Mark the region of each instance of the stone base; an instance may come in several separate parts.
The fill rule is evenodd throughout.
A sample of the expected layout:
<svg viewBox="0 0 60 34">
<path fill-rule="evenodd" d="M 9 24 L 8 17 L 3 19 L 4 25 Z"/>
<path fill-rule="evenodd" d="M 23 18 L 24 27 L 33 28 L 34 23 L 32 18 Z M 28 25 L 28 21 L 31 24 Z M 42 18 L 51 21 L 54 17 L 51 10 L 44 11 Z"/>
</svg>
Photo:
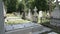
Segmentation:
<svg viewBox="0 0 60 34">
<path fill-rule="evenodd" d="M 52 18 L 50 24 L 54 26 L 60 26 L 60 19 L 54 18 Z"/>
</svg>

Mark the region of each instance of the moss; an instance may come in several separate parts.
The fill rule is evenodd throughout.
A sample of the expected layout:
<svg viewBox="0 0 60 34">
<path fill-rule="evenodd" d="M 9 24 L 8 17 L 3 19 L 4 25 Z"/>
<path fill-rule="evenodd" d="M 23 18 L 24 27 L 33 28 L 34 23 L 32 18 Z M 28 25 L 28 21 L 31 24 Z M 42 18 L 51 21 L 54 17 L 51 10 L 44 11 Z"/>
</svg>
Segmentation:
<svg viewBox="0 0 60 34">
<path fill-rule="evenodd" d="M 18 24 L 27 23 L 31 21 L 23 20 L 15 20 L 13 21 L 7 21 L 6 24 L 10 25 L 14 24 Z"/>
</svg>

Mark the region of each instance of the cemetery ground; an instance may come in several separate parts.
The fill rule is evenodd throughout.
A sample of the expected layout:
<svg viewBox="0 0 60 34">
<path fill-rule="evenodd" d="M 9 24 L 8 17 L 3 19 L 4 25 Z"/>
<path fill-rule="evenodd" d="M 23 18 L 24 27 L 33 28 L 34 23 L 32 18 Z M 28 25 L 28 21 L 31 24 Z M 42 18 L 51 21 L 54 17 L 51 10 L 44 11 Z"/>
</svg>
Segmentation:
<svg viewBox="0 0 60 34">
<path fill-rule="evenodd" d="M 31 22 L 31 20 L 29 20 L 25 19 L 27 20 L 21 19 L 22 15 L 18 16 L 16 16 L 12 13 L 8 13 L 7 15 L 6 13 L 6 16 L 8 20 L 6 23 L 9 24 L 17 24 L 22 23 Z M 44 11 L 43 14 L 42 23 L 47 22 L 49 22 L 49 19 L 44 18 L 46 17 L 46 13 Z M 41 21 L 39 17 L 38 18 L 38 22 L 36 23 L 41 23 Z M 15 18 L 16 18 L 16 19 L 15 20 Z M 11 21 L 11 19 L 12 19 L 12 20 Z M 20 19 L 20 20 L 19 21 L 19 19 Z"/>
<path fill-rule="evenodd" d="M 56 32 L 60 34 L 60 33 L 59 29 L 60 31 L 59 27 L 54 26 L 50 25 L 49 21 L 50 23 L 50 18 L 46 18 L 46 14 L 47 13 L 43 13 L 43 14 L 45 17 L 42 18 L 42 23 L 40 22 L 41 20 L 40 21 L 38 17 L 38 23 L 43 25 L 44 26 L 52 29 L 52 31 L 49 32 L 52 32 Z M 25 20 L 20 18 L 20 16 L 16 16 L 12 14 L 7 14 L 7 17 L 18 17 L 22 20 L 14 20 L 14 19 L 6 22 L 6 24 L 10 25 L 19 24 L 31 22 L 32 21 Z M 41 34 L 45 34 L 50 33 L 48 32 L 45 32 Z"/>
<path fill-rule="evenodd" d="M 8 14 L 5 16 L 7 16 L 6 20 L 8 21 L 4 23 L 7 23 L 5 24 L 11 25 L 16 24 L 20 24 L 29 22 L 31 21 L 21 19 L 21 17 L 19 16 L 15 16 L 15 15 L 11 13 L 12 14 Z"/>
</svg>

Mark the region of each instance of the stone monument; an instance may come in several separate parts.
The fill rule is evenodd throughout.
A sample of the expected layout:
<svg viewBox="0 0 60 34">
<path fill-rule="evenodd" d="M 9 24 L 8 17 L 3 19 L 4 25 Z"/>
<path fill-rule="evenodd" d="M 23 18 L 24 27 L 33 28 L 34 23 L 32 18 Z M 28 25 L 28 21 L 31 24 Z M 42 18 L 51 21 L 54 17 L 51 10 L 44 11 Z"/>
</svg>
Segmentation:
<svg viewBox="0 0 60 34">
<path fill-rule="evenodd" d="M 42 22 L 43 12 L 41 11 L 39 11 L 39 20 L 41 24 Z"/>
<path fill-rule="evenodd" d="M 52 16 L 50 24 L 54 26 L 60 26 L 60 13 L 59 4 L 58 0 L 56 0 L 56 6 L 54 10 L 53 11 L 52 13 L 51 11 L 51 18 Z"/>
<path fill-rule="evenodd" d="M 31 9 L 29 9 L 28 15 L 27 19 L 28 17 L 28 20 L 32 20 L 32 18 Z"/>
<path fill-rule="evenodd" d="M 38 17 L 37 10 L 38 10 L 35 6 L 34 10 L 33 21 L 33 22 L 37 22 L 38 21 Z"/>
</svg>

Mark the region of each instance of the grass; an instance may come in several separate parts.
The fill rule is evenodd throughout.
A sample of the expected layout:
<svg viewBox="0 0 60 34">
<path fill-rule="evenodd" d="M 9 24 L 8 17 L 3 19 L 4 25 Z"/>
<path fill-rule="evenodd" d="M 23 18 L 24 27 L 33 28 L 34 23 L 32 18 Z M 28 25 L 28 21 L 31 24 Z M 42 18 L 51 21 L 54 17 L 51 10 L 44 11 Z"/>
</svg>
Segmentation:
<svg viewBox="0 0 60 34">
<path fill-rule="evenodd" d="M 20 17 L 22 15 L 19 16 L 13 14 L 13 13 L 9 13 L 5 15 L 8 17 Z"/>
<path fill-rule="evenodd" d="M 18 20 L 14 21 L 8 21 L 7 24 L 15 24 L 27 22 L 29 20 Z M 17 17 L 19 16 L 15 16 L 12 12 L 11 14 L 6 14 L 7 17 Z M 42 19 L 42 23 L 47 22 L 49 22 L 49 19 L 43 18 Z M 43 17 L 46 17 L 46 12 L 43 12 Z M 38 18 L 38 23 L 41 23 L 41 21 L 39 17 Z M 21 16 L 20 15 L 20 17 L 21 17 Z"/>
<path fill-rule="evenodd" d="M 50 19 L 42 18 L 42 24 L 40 19 L 38 16 L 38 23 L 39 23 L 43 25 L 52 29 L 54 29 L 51 31 L 54 31 L 60 34 L 60 27 L 58 27 L 50 25 L 49 21 L 50 23 Z M 16 24 L 21 24 L 31 22 L 27 20 L 22 20 L 24 19 L 21 20 L 9 21 L 5 23 L 9 25 Z M 13 14 L 8 14 L 5 16 L 10 17 L 18 17 Z M 46 17 L 46 13 L 44 11 L 43 13 L 43 17 Z M 43 34 L 45 34 L 44 32 Z"/>
<path fill-rule="evenodd" d="M 22 16 L 16 16 L 12 13 L 6 14 L 7 17 L 16 17 L 20 19 L 22 20 L 20 20 L 16 19 L 18 20 L 13 19 L 15 20 L 10 20 L 10 19 L 5 23 L 9 25 L 16 24 L 20 24 L 29 22 L 31 21 L 25 20 L 24 20 L 20 18 Z"/>
<path fill-rule="evenodd" d="M 5 23 L 9 25 L 16 24 L 21 24 L 30 22 L 31 21 L 23 20 L 17 20 L 11 21 L 12 20 L 8 21 Z"/>
<path fill-rule="evenodd" d="M 7 24 L 14 24 L 25 23 L 29 21 L 27 20 L 16 20 L 14 21 L 8 21 Z M 7 17 L 17 17 L 19 16 L 15 16 L 12 12 L 11 14 L 6 14 Z M 47 22 L 49 22 L 49 19 L 43 18 L 42 19 L 42 23 Z M 46 12 L 43 12 L 43 17 L 46 17 Z M 38 23 L 41 23 L 41 21 L 39 17 L 38 18 Z"/>
</svg>

